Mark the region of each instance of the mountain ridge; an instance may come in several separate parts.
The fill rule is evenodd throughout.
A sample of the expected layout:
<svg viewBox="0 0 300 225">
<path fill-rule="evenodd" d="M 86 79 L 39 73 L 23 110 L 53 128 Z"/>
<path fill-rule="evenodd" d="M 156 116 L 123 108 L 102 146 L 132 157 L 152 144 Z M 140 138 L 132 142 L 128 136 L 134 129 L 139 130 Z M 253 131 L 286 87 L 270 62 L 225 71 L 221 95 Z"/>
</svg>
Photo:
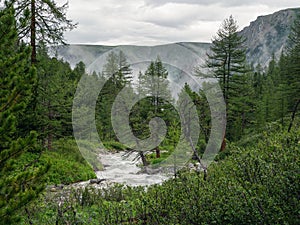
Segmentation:
<svg viewBox="0 0 300 225">
<path fill-rule="evenodd" d="M 239 33 L 246 38 L 245 46 L 247 50 L 246 53 L 248 63 L 254 67 L 259 64 L 264 68 L 266 68 L 274 55 L 277 60 L 288 44 L 288 36 L 290 32 L 293 21 L 300 12 L 300 8 L 287 8 L 268 15 L 258 16 L 256 20 L 250 22 L 249 26 L 244 27 Z M 95 61 L 100 56 L 106 52 L 114 48 L 119 47 L 127 48 L 136 47 L 136 49 L 151 48 L 155 48 L 164 47 L 168 45 L 182 45 L 201 57 L 205 57 L 211 43 L 199 42 L 179 42 L 168 44 L 153 46 L 118 45 L 116 46 L 96 45 L 74 44 L 63 46 L 57 46 L 51 50 L 52 55 L 56 55 L 61 58 L 70 63 L 70 65 L 74 67 L 78 62 L 83 61 L 87 67 Z"/>
</svg>

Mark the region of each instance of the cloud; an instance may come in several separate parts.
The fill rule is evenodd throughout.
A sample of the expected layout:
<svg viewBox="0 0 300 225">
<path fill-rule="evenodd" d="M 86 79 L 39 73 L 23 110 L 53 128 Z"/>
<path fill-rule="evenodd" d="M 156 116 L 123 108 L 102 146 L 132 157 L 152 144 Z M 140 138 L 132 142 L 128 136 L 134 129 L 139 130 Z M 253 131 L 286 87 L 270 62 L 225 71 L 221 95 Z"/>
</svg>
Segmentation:
<svg viewBox="0 0 300 225">
<path fill-rule="evenodd" d="M 292 0 L 283 1 L 275 0 L 271 1 L 265 0 L 260 1 L 256 0 L 233 0 L 229 1 L 221 0 L 153 0 L 91 0 L 87 1 L 79 0 L 73 0 L 69 2 L 68 17 L 79 24 L 77 29 L 66 33 L 66 38 L 69 43 L 78 43 L 101 44 L 113 45 L 124 44 L 151 45 L 174 42 L 189 41 L 209 42 L 218 29 L 223 20 L 232 14 L 237 20 L 241 28 L 245 27 L 258 16 L 268 14 L 287 7 L 291 7 L 296 5 L 296 1 Z"/>
<path fill-rule="evenodd" d="M 217 21 L 221 19 L 218 13 L 214 10 L 213 6 L 204 6 L 202 7 L 198 5 L 183 4 L 173 3 L 167 3 L 167 4 L 156 7 L 149 10 L 145 10 L 140 19 L 147 22 L 153 23 L 160 26 L 164 26 L 174 28 L 180 28 L 188 26 L 193 24 L 200 20 L 203 21 Z"/>
<path fill-rule="evenodd" d="M 298 1 L 288 0 L 284 1 L 280 0 L 233 0 L 145 0 L 145 3 L 149 5 L 154 5 L 154 6 L 167 4 L 168 3 L 180 3 L 184 4 L 205 5 L 214 5 L 216 4 L 227 7 L 243 6 L 256 5 L 266 5 L 276 7 L 286 7 L 290 5 L 294 2 L 293 6 L 294 5 L 298 5 L 296 2 Z"/>
</svg>

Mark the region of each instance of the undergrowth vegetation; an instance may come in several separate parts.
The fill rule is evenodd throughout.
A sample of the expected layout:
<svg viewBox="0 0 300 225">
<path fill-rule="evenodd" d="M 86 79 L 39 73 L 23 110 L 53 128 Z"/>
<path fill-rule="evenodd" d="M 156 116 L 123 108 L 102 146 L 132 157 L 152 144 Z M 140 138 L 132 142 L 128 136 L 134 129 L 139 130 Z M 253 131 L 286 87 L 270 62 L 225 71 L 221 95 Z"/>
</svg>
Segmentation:
<svg viewBox="0 0 300 225">
<path fill-rule="evenodd" d="M 300 224 L 299 216 L 300 206 L 299 200 L 300 180 L 299 156 L 300 152 L 300 129 L 296 125 L 292 133 L 288 133 L 281 130 L 262 133 L 259 139 L 247 144 L 247 148 L 242 147 L 237 144 L 231 143 L 229 149 L 230 153 L 224 159 L 211 164 L 208 170 L 207 180 L 203 180 L 203 173 L 181 171 L 175 179 L 171 179 L 160 185 L 149 186 L 148 188 L 138 187 L 129 187 L 118 184 L 106 189 L 97 189 L 89 188 L 72 190 L 62 202 L 57 202 L 61 197 L 62 193 L 56 193 L 56 197 L 46 195 L 40 200 L 38 209 L 32 206 L 32 215 L 22 222 L 26 225 L 30 220 L 33 225 L 42 220 L 46 224 Z"/>
<path fill-rule="evenodd" d="M 47 181 L 46 184 L 68 184 L 93 178 L 95 178 L 95 174 L 91 165 L 84 159 L 79 150 L 75 140 L 69 139 L 61 139 L 54 142 L 52 150 L 44 151 L 40 159 L 41 163 L 46 162 L 51 165 L 46 177 Z"/>
</svg>

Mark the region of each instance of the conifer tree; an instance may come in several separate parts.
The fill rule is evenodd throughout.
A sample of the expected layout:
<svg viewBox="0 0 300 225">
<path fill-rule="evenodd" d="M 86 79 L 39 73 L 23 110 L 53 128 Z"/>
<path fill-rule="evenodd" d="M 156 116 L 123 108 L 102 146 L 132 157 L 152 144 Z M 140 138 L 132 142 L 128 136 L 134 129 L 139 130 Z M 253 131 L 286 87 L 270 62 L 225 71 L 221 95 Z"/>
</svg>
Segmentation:
<svg viewBox="0 0 300 225">
<path fill-rule="evenodd" d="M 104 67 L 103 73 L 106 78 L 111 78 L 113 82 L 117 85 L 123 86 L 130 83 L 132 79 L 132 72 L 130 68 L 130 66 L 127 62 L 126 55 L 121 51 L 120 50 L 118 54 L 114 52 L 109 53 L 106 60 L 107 62 Z"/>
<path fill-rule="evenodd" d="M 31 59 L 32 63 L 36 63 L 37 51 L 37 44 L 41 42 L 45 44 L 59 44 L 64 43 L 63 35 L 66 30 L 70 30 L 76 27 L 74 23 L 66 17 L 66 10 L 68 6 L 68 3 L 63 4 L 62 6 L 58 6 L 54 0 L 10 0 L 9 3 L 14 5 L 15 9 L 15 14 L 18 19 L 17 26 L 19 38 L 26 42 L 30 43 L 32 49 L 31 54 Z"/>
<path fill-rule="evenodd" d="M 0 177 L 0 220 L 2 224 L 16 224 L 16 217 L 18 210 L 25 206 L 30 201 L 37 196 L 39 192 L 44 188 L 41 182 L 41 175 L 45 172 L 41 167 L 37 167 L 36 163 L 40 154 L 40 151 L 36 144 L 36 133 L 32 132 L 27 134 L 22 137 L 18 136 L 17 128 L 18 124 L 18 116 L 24 110 L 32 91 L 33 84 L 36 82 L 36 73 L 30 62 L 30 48 L 18 44 L 16 26 L 13 7 L 6 7 L 0 11 L 0 87 Z"/>
<path fill-rule="evenodd" d="M 118 140 L 114 134 L 111 122 L 111 109 L 114 101 L 119 92 L 126 86 L 130 86 L 132 78 L 132 72 L 130 66 L 127 62 L 125 54 L 121 51 L 117 52 L 119 53 L 111 52 L 109 53 L 106 59 L 106 63 L 102 72 L 102 77 L 99 78 L 101 83 L 105 82 L 105 83 L 99 95 L 96 108 L 96 117 L 97 127 L 102 138 L 106 140 Z"/>
<path fill-rule="evenodd" d="M 299 99 L 300 85 L 300 14 L 299 14 L 294 22 L 289 38 L 291 45 L 287 52 L 288 54 L 288 75 L 287 79 L 288 79 L 291 91 L 290 96 L 292 101 L 291 105 L 294 106 Z"/>
<path fill-rule="evenodd" d="M 246 129 L 251 127 L 255 121 L 255 113 L 257 106 L 257 101 L 255 98 L 255 94 L 253 86 L 253 81 L 251 73 L 245 73 L 247 74 L 233 75 L 231 88 L 229 91 L 230 98 L 228 102 L 228 113 L 227 120 L 228 124 L 227 133 L 227 138 L 231 140 L 239 140 L 243 134 L 245 134 Z"/>
<path fill-rule="evenodd" d="M 36 114 L 36 118 L 38 122 L 37 127 L 41 138 L 45 147 L 51 150 L 53 140 L 56 138 L 71 136 L 72 135 L 71 116 L 73 96 L 76 89 L 76 80 L 79 78 L 72 76 L 73 73 L 68 63 L 62 61 L 55 58 L 50 58 L 47 54 L 46 49 L 40 49 L 38 56 L 39 63 L 36 66 L 38 70 L 38 74 L 39 78 L 38 82 Z"/>
<path fill-rule="evenodd" d="M 147 119 L 148 121 L 149 105 L 149 100 L 148 98 L 144 98 L 137 102 L 135 106 L 133 107 L 131 111 L 130 124 L 134 134 L 137 138 L 142 139 L 148 137 L 150 133 L 148 129 L 148 124 Z M 144 74 L 140 71 L 139 71 L 137 83 L 135 86 L 135 89 L 137 96 L 139 99 L 145 96 L 147 96 L 146 93 L 145 87 L 146 83 L 147 82 Z"/>
<path fill-rule="evenodd" d="M 232 90 L 237 88 L 237 84 L 241 90 L 243 85 L 248 85 L 240 82 L 246 82 L 247 79 L 241 79 L 236 76 L 245 75 L 248 71 L 246 64 L 246 50 L 244 45 L 245 41 L 243 37 L 238 34 L 238 28 L 236 20 L 231 16 L 227 19 L 225 19 L 221 27 L 217 32 L 217 36 L 213 38 L 209 53 L 207 54 L 207 58 L 205 66 L 209 69 L 212 74 L 212 76 L 218 79 L 222 89 L 227 109 L 228 118 L 234 118 L 230 115 L 236 107 L 238 103 L 234 101 L 232 94 L 238 90 Z M 226 137 L 231 138 L 233 134 L 227 133 L 229 132 L 235 129 L 235 128 L 229 126 L 235 126 L 235 121 L 229 121 L 228 125 L 229 129 L 227 129 Z M 225 146 L 225 138 L 222 145 Z M 241 118 L 237 118 L 235 119 L 241 120 Z"/>
<path fill-rule="evenodd" d="M 213 38 L 212 42 L 212 46 L 210 48 L 210 52 L 207 54 L 206 67 L 210 69 L 213 76 L 219 80 L 222 87 L 223 92 L 226 104 L 228 103 L 229 95 L 229 90 L 231 87 L 231 79 L 234 74 L 243 74 L 247 72 L 245 65 L 245 61 L 246 59 L 244 43 L 245 43 L 245 39 L 238 34 L 238 28 L 237 23 L 231 15 L 228 19 L 225 19 L 221 27 L 217 32 L 217 36 Z"/>
<path fill-rule="evenodd" d="M 290 45 L 288 49 L 288 55 L 287 59 L 288 59 L 287 69 L 288 71 L 286 79 L 288 82 L 288 90 L 289 90 L 287 94 L 288 100 L 288 106 L 290 111 L 292 111 L 292 118 L 288 130 L 290 131 L 297 111 L 300 104 L 300 99 L 299 95 L 300 91 L 300 14 L 298 14 L 295 20 L 290 33 L 289 38 Z"/>
<path fill-rule="evenodd" d="M 160 117 L 163 111 L 168 111 L 168 104 L 165 99 L 171 99 L 171 93 L 169 89 L 169 83 L 167 79 L 168 75 L 168 71 L 167 71 L 159 57 L 154 61 L 152 61 L 145 72 L 144 77 L 145 80 L 143 82 L 144 84 L 143 89 L 146 95 L 151 97 L 148 99 L 152 109 L 152 113 L 148 114 L 148 117 Z M 160 151 L 158 146 L 155 150 L 156 152 L 156 157 L 160 159 Z"/>
<path fill-rule="evenodd" d="M 257 129 L 258 129 L 264 126 L 265 122 L 265 118 L 264 113 L 265 106 L 263 103 L 263 96 L 265 81 L 266 75 L 262 68 L 262 67 L 259 63 L 254 70 L 253 79 L 252 85 L 254 90 L 254 99 L 256 99 L 256 104 L 255 121 L 254 127 Z"/>
<path fill-rule="evenodd" d="M 278 70 L 278 76 L 275 78 L 279 80 L 277 81 L 276 82 L 275 92 L 274 94 L 275 102 L 274 106 L 275 114 L 276 119 L 280 119 L 280 121 L 283 128 L 285 124 L 284 116 L 285 117 L 288 113 L 288 100 L 289 102 L 288 95 L 288 91 L 289 87 L 288 86 L 288 82 L 289 82 L 287 78 L 288 74 L 287 66 L 288 62 L 287 57 L 283 54 L 281 54 L 280 58 L 277 64 Z"/>
</svg>

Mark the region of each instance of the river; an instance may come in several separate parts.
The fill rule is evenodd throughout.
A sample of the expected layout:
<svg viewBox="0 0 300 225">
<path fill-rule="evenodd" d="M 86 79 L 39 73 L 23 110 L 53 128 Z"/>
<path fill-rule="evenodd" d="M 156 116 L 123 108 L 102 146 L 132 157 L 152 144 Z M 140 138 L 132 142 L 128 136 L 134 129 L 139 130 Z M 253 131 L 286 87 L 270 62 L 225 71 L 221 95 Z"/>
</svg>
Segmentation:
<svg viewBox="0 0 300 225">
<path fill-rule="evenodd" d="M 140 160 L 133 161 L 137 154 L 132 154 L 128 157 L 124 157 L 124 152 L 119 152 L 117 153 L 111 153 L 101 154 L 100 157 L 102 163 L 104 167 L 103 171 L 96 171 L 97 178 L 101 179 L 105 179 L 112 182 L 121 183 L 132 186 L 143 186 L 161 183 L 169 178 L 165 175 L 160 173 L 152 174 L 141 173 L 141 168 L 137 166 L 141 164 Z"/>
</svg>

